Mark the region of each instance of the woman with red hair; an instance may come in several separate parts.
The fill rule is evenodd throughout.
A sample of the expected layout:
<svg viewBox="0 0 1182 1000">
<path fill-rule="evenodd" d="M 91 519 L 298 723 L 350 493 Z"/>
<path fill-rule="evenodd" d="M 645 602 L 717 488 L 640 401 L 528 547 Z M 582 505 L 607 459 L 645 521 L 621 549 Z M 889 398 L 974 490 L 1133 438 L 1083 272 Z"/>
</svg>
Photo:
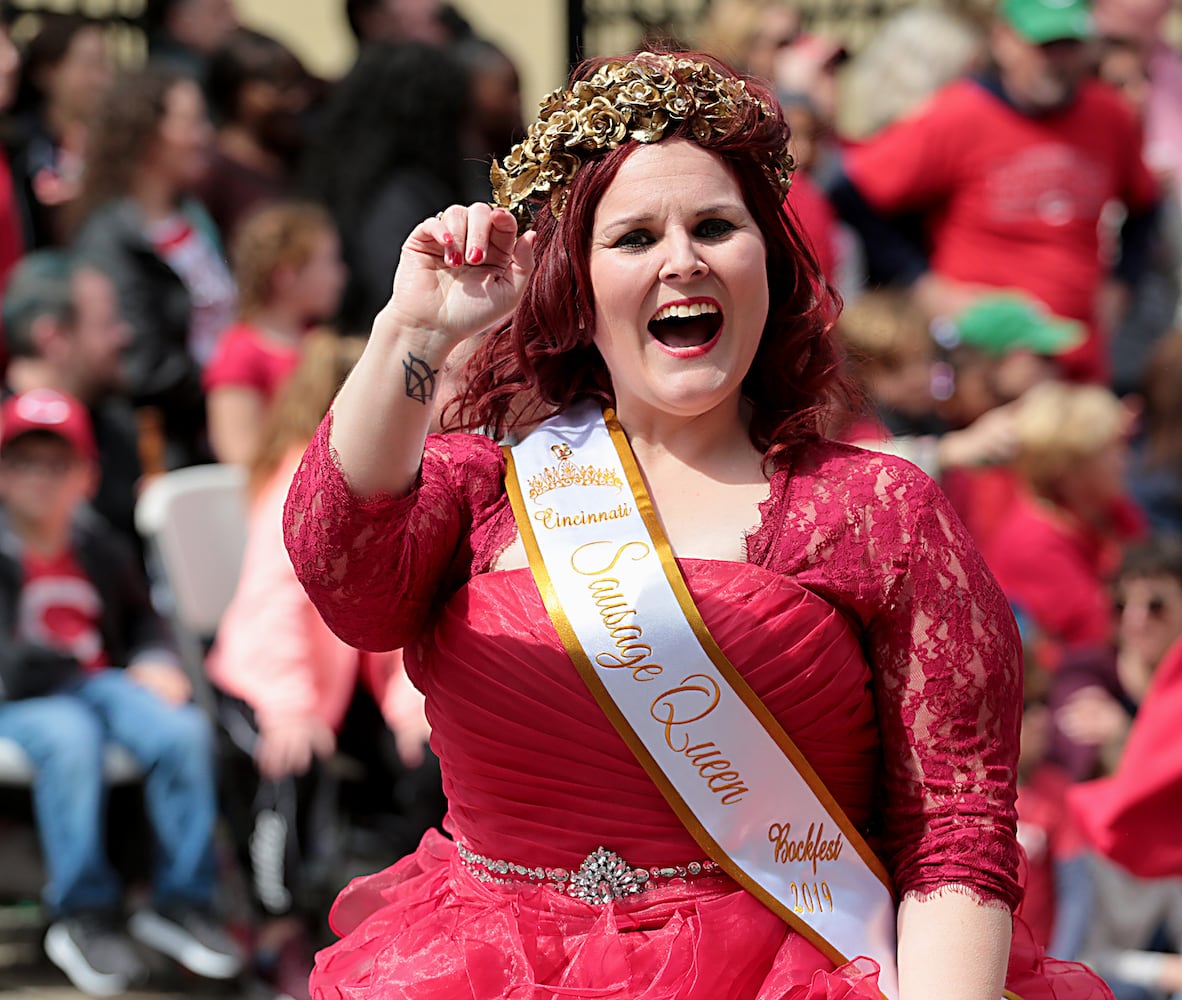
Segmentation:
<svg viewBox="0 0 1182 1000">
<path fill-rule="evenodd" d="M 845 385 L 830 329 L 837 307 L 783 202 L 791 167 L 787 125 L 769 92 L 705 56 L 647 54 L 584 66 L 567 90 L 550 95 L 525 140 L 492 173 L 497 205 L 454 206 L 419 225 L 404 245 L 392 292 L 362 356 L 305 456 L 288 499 L 285 530 L 297 572 L 328 622 L 348 642 L 371 649 L 404 647 L 408 675 L 424 693 L 449 800 L 449 841 L 429 834 L 413 856 L 344 890 L 331 917 L 343 940 L 320 954 L 311 992 L 326 997 L 820 998 L 997 1000 L 1005 977 L 1027 998 L 1109 996 L 1086 970 L 1042 962 L 1025 946 L 1010 954 L 1011 910 L 1019 898 L 1013 781 L 1021 697 L 1017 634 L 1005 602 L 938 488 L 907 463 L 823 440 L 822 419 Z M 428 436 L 440 373 L 459 347 L 485 331 L 443 420 L 454 432 Z"/>
</svg>

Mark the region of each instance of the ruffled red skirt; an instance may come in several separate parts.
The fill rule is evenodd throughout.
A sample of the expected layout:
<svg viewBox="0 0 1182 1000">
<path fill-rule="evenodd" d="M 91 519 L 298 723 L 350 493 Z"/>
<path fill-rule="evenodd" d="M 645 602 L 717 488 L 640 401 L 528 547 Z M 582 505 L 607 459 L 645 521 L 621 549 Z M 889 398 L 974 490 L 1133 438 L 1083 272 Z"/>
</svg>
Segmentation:
<svg viewBox="0 0 1182 1000">
<path fill-rule="evenodd" d="M 553 998 L 636 1000 L 879 1000 L 876 963 L 861 958 L 838 968 L 754 898 L 724 878 L 653 889 L 625 902 L 593 906 L 541 886 L 499 886 L 478 882 L 461 864 L 453 843 L 431 831 L 416 853 L 378 874 L 357 879 L 340 894 L 331 914 L 332 927 L 343 939 L 320 953 L 310 982 L 314 1000 L 549 1000 Z M 1083 966 L 1043 958 L 1021 923 L 1017 923 L 1007 986 L 1026 1000 L 1111 1000 L 1111 993 Z"/>
</svg>

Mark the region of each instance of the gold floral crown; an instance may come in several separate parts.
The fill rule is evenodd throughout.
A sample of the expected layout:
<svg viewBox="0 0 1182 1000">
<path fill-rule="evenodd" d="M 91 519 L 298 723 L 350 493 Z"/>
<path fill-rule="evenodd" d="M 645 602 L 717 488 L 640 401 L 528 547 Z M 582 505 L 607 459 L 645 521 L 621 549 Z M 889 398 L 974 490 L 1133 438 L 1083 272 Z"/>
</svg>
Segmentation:
<svg viewBox="0 0 1182 1000">
<path fill-rule="evenodd" d="M 615 148 L 630 139 L 642 143 L 660 142 L 672 123 L 687 122 L 695 138 L 705 146 L 722 137 L 762 126 L 785 139 L 756 154 L 769 181 L 786 196 L 795 164 L 787 148 L 787 130 L 778 114 L 764 99 L 748 90 L 745 80 L 724 74 L 706 62 L 670 54 L 642 52 L 628 61 L 613 60 L 600 65 L 588 78 L 576 81 L 567 89 L 558 89 L 543 99 L 537 120 L 529 127 L 526 138 L 506 156 L 503 166 L 494 159 L 490 173 L 496 205 L 511 210 L 522 222 L 529 222 L 529 203 L 549 194 L 551 212 L 557 219 L 563 212 L 567 189 L 589 153 Z"/>
</svg>

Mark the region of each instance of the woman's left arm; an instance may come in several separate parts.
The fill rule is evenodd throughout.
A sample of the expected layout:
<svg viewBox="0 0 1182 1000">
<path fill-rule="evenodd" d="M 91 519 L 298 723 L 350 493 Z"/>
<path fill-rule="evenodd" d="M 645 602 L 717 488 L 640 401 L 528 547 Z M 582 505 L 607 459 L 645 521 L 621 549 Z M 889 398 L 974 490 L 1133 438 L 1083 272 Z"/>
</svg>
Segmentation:
<svg viewBox="0 0 1182 1000">
<path fill-rule="evenodd" d="M 926 1000 L 935 996 L 945 1000 L 997 1000 L 1001 997 L 1009 956 L 1012 920 L 1008 906 L 983 906 L 979 900 L 953 888 L 921 898 L 912 896 L 903 898 L 898 915 L 898 956 L 900 980 L 900 1000 Z"/>
<path fill-rule="evenodd" d="M 895 480 L 883 494 L 884 509 L 875 512 L 875 560 L 888 580 L 881 607 L 868 628 L 885 762 L 884 854 L 902 901 L 899 916 L 901 999 L 998 1000 L 1007 965 L 1012 909 L 1019 900 L 1015 781 L 1022 696 L 1020 642 L 1009 606 L 948 502 L 935 484 L 908 466 L 893 464 L 882 470 Z"/>
</svg>

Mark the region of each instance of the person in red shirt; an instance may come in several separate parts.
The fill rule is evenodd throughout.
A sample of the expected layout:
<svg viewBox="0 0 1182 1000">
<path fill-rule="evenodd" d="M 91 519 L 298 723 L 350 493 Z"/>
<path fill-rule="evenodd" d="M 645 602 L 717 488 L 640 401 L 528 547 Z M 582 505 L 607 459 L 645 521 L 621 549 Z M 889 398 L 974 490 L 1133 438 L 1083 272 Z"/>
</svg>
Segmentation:
<svg viewBox="0 0 1182 1000">
<path fill-rule="evenodd" d="M 1092 31 L 1088 0 L 1003 0 L 990 37 L 994 69 L 976 78 L 957 81 L 937 93 L 923 108 L 849 153 L 831 192 L 836 206 L 864 237 L 872 275 L 911 285 L 929 317 L 953 316 L 988 289 L 1015 288 L 1033 295 L 1054 314 L 1089 324 L 1088 341 L 1061 360 L 1065 375 L 1081 380 L 1102 380 L 1107 372 L 1103 339 L 1119 314 L 1130 282 L 1144 265 L 1159 191 L 1141 158 L 1139 129 L 1117 94 L 1088 76 L 1090 65 L 1086 43 Z M 1098 225 L 1105 205 L 1122 201 L 1129 212 L 1116 284 L 1109 281 L 1102 258 Z M 903 237 L 896 221 L 903 213 L 917 215 L 923 226 L 923 249 Z"/>
<path fill-rule="evenodd" d="M 239 321 L 225 331 L 204 373 L 211 447 L 218 461 L 246 464 L 253 459 L 257 435 L 270 401 L 299 364 L 303 339 L 310 329 L 336 313 L 346 278 L 336 226 L 327 212 L 316 204 L 288 202 L 265 206 L 243 221 L 234 248 L 235 276 L 239 291 Z"/>
<path fill-rule="evenodd" d="M 235 977 L 242 964 L 237 948 L 211 912 L 217 875 L 212 841 L 217 809 L 212 731 L 207 717 L 190 700 L 190 684 L 174 653 L 168 630 L 153 610 L 137 560 L 112 529 L 83 506 L 96 481 L 96 446 L 87 411 L 77 399 L 49 389 L 35 389 L 6 399 L 0 416 L 0 737 L 16 742 L 32 762 L 34 809 L 48 876 L 44 898 L 54 920 L 45 937 L 45 951 L 79 989 L 93 996 L 115 996 L 146 977 L 147 969 L 124 935 L 122 888 L 105 852 L 104 744 L 109 741 L 123 745 L 144 769 L 144 801 L 157 848 L 151 905 L 137 910 L 128 926 L 135 937 L 201 975 L 221 979 Z"/>
<path fill-rule="evenodd" d="M 1015 466 L 1022 483 L 982 553 L 1012 604 L 1028 615 L 1043 637 L 1046 651 L 1044 667 L 1054 670 L 1065 650 L 1111 642 L 1113 624 L 1107 583 L 1117 569 L 1121 544 L 1144 532 L 1143 519 L 1123 494 L 1123 481 L 1128 413 L 1116 397 L 1101 387 L 1049 382 L 1031 388 L 1015 407 L 1013 428 L 1018 444 Z"/>
</svg>

